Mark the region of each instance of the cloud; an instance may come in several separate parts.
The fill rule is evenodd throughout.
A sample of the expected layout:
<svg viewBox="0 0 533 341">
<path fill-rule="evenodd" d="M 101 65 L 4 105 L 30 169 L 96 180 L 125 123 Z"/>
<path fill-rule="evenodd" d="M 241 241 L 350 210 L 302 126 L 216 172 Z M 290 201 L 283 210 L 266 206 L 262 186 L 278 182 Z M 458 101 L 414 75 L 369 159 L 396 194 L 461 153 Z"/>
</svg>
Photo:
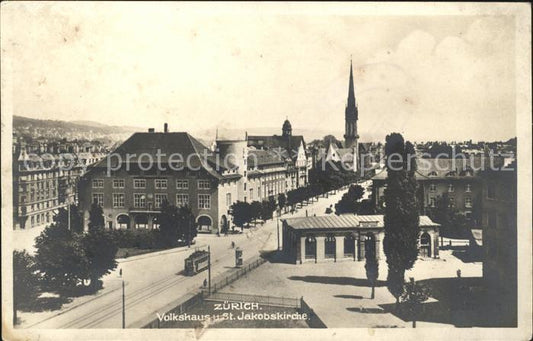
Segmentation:
<svg viewBox="0 0 533 341">
<path fill-rule="evenodd" d="M 513 47 L 512 25 L 504 19 L 484 18 L 473 22 L 464 36 L 448 36 L 438 41 L 429 33 L 419 30 L 413 31 L 400 41 L 395 49 L 381 50 L 369 59 L 367 64 L 361 67 L 359 73 L 360 89 L 359 100 L 366 113 L 382 117 L 382 121 L 390 126 L 390 130 L 402 131 L 415 139 L 428 139 L 427 131 L 435 131 L 430 135 L 440 139 L 468 137 L 483 138 L 487 131 L 493 132 L 495 137 L 506 138 L 515 135 Z"/>
</svg>

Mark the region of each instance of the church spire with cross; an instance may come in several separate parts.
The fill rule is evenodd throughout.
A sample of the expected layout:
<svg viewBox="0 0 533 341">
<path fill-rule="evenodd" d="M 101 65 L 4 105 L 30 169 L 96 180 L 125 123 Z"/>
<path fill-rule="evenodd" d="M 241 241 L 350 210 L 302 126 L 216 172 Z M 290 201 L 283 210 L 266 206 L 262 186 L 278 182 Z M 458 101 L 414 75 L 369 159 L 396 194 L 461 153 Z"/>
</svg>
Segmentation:
<svg viewBox="0 0 533 341">
<path fill-rule="evenodd" d="M 345 142 L 345 148 L 350 148 L 357 147 L 357 141 L 359 137 L 357 133 L 357 129 L 358 111 L 355 95 L 354 87 L 353 72 L 352 62 L 350 59 L 350 69 L 349 82 L 348 97 L 346 106 L 345 111 L 345 136 L 344 134 Z"/>
</svg>

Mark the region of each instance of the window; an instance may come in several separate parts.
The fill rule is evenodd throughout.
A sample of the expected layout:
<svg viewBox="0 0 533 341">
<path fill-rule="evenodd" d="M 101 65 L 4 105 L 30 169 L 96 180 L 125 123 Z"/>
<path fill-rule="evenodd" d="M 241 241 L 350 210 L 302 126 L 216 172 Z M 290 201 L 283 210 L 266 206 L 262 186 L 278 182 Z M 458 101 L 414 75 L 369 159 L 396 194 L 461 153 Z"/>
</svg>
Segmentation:
<svg viewBox="0 0 533 341">
<path fill-rule="evenodd" d="M 124 194 L 122 193 L 113 193 L 113 207 L 116 208 L 123 208 L 124 206 Z"/>
<path fill-rule="evenodd" d="M 184 206 L 189 205 L 189 195 L 187 194 L 177 194 L 176 197 L 176 206 Z"/>
<path fill-rule="evenodd" d="M 103 207 L 104 203 L 104 194 L 102 193 L 93 193 L 92 196 L 92 203 L 96 203 L 95 202 L 100 206 Z"/>
<path fill-rule="evenodd" d="M 436 184 L 430 184 L 430 188 L 429 186 L 430 192 L 435 192 L 436 190 Z"/>
<path fill-rule="evenodd" d="M 141 193 L 134 193 L 134 207 L 137 208 L 144 208 L 146 205 L 146 198 L 145 194 Z"/>
<path fill-rule="evenodd" d="M 470 184 L 466 184 L 465 187 L 465 192 L 471 192 L 471 185 Z"/>
<path fill-rule="evenodd" d="M 125 180 L 123 179 L 114 179 L 113 182 L 113 188 L 124 188 L 125 186 Z"/>
<path fill-rule="evenodd" d="M 455 206 L 455 198 L 453 197 L 449 197 L 449 206 L 450 208 L 454 208 Z"/>
<path fill-rule="evenodd" d="M 244 183 L 244 191 L 246 191 L 247 187 L 247 183 Z"/>
<path fill-rule="evenodd" d="M 104 180 L 102 179 L 93 179 L 92 182 L 92 188 L 103 188 L 104 186 Z"/>
<path fill-rule="evenodd" d="M 210 209 L 210 200 L 211 196 L 208 194 L 199 194 L 198 197 L 198 205 L 199 209 Z"/>
<path fill-rule="evenodd" d="M 490 199 L 495 199 L 496 197 L 495 193 L 496 191 L 494 184 L 488 184 L 487 191 L 487 198 Z"/>
<path fill-rule="evenodd" d="M 158 189 L 167 189 L 167 179 L 155 179 L 155 188 Z"/>
<path fill-rule="evenodd" d="M 465 207 L 467 208 L 471 208 L 472 206 L 472 198 L 470 197 L 465 197 Z"/>
<path fill-rule="evenodd" d="M 249 192 L 250 190 L 250 200 L 253 201 L 253 188 L 250 188 Z"/>
<path fill-rule="evenodd" d="M 448 187 L 448 192 L 454 192 L 454 185 L 453 184 L 449 184 Z"/>
<path fill-rule="evenodd" d="M 176 180 L 176 189 L 189 189 L 188 180 Z"/>
<path fill-rule="evenodd" d="M 146 187 L 146 180 L 144 179 L 134 179 L 133 182 L 133 187 L 136 189 L 145 189 Z"/>
<path fill-rule="evenodd" d="M 231 193 L 227 193 L 226 196 L 226 206 L 231 206 L 232 202 L 231 201 Z"/>
<path fill-rule="evenodd" d="M 433 197 L 431 197 L 429 203 L 430 207 L 435 207 L 436 205 L 436 199 Z"/>
<path fill-rule="evenodd" d="M 155 208 L 161 208 L 163 202 L 168 200 L 167 194 L 155 194 L 154 200 L 155 202 Z"/>
<path fill-rule="evenodd" d="M 198 189 L 200 189 L 205 190 L 210 189 L 210 184 L 209 180 L 198 180 Z"/>
</svg>

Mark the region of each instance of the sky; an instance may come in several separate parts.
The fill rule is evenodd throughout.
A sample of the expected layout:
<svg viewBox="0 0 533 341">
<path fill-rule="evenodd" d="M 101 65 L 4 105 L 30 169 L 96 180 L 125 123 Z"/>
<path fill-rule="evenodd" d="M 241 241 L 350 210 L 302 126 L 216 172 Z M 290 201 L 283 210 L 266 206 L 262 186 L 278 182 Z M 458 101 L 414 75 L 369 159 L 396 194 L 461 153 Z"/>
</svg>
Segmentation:
<svg viewBox="0 0 533 341">
<path fill-rule="evenodd" d="M 359 15 L 356 10 L 308 11 L 295 5 L 279 10 L 266 10 L 259 5 L 220 6 L 212 12 L 209 7 L 172 3 L 19 3 L 2 5 L 2 87 L 9 83 L 12 91 L 12 114 L 26 117 L 65 120 L 90 120 L 107 124 L 145 127 L 160 126 L 167 121 L 172 131 L 191 131 L 220 127 L 244 129 L 256 127 L 279 127 L 288 116 L 293 128 L 329 130 L 340 133 L 344 127 L 344 110 L 347 100 L 350 59 L 354 68 L 355 93 L 359 111 L 359 134 L 363 140 L 382 140 L 389 132 L 399 132 L 411 140 L 501 140 L 516 136 L 514 22 L 511 16 L 431 15 Z"/>
</svg>

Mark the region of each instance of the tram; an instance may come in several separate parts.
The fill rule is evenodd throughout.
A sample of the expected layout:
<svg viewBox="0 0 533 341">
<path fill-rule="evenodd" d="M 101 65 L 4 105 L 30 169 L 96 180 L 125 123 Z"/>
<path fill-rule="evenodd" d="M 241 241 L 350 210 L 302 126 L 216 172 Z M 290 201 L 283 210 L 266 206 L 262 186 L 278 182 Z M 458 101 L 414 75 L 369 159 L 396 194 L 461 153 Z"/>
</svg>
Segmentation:
<svg viewBox="0 0 533 341">
<path fill-rule="evenodd" d="M 198 273 L 207 269 L 209 265 L 209 253 L 204 250 L 197 250 L 192 253 L 189 257 L 185 259 L 185 266 L 184 271 L 186 276 L 193 276 Z"/>
</svg>

